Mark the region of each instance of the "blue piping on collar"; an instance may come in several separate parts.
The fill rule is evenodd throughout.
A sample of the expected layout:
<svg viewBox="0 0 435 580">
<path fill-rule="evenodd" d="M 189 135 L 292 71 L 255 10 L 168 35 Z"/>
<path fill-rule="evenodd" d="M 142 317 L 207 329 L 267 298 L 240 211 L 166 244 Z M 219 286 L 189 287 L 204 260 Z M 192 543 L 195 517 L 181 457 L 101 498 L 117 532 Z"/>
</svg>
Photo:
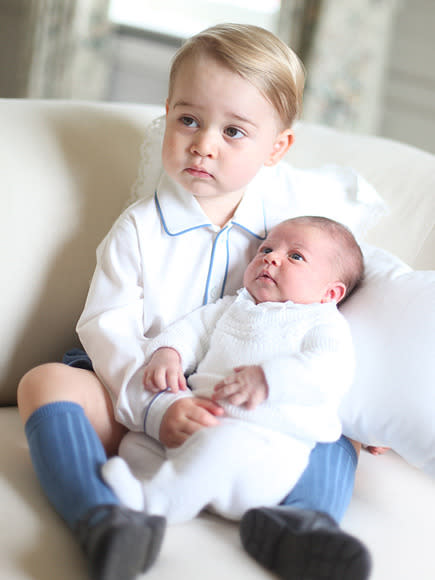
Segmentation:
<svg viewBox="0 0 435 580">
<path fill-rule="evenodd" d="M 261 240 L 265 240 L 268 234 L 268 229 L 266 223 L 266 218 L 264 204 L 264 199 L 262 203 L 263 215 L 263 222 L 264 232 L 265 232 L 264 236 L 261 236 L 239 223 L 235 221 L 232 221 L 232 225 L 233 224 L 239 227 L 253 236 L 257 239 Z"/>
<path fill-rule="evenodd" d="M 268 234 L 267 228 L 265 224 L 265 235 L 263 236 L 256 234 L 252 231 L 237 222 L 232 222 L 232 224 L 237 226 L 241 228 L 243 230 L 247 232 L 257 239 L 260 240 L 265 240 Z"/>
<path fill-rule="evenodd" d="M 206 223 L 182 230 L 173 234 L 168 228 L 166 224 L 160 204 L 157 195 L 157 191 L 155 191 L 154 197 L 155 201 L 158 211 L 164 230 L 169 236 L 173 237 L 187 233 L 191 231 L 205 227 L 211 227 L 214 225 L 211 223 Z M 263 203 L 263 211 L 264 229 L 265 235 L 261 236 L 257 234 L 245 226 L 236 221 L 230 222 L 248 233 L 253 236 L 257 239 L 262 240 L 266 239 L 268 232 L 264 208 L 264 200 Z"/>
<path fill-rule="evenodd" d="M 155 191 L 154 197 L 155 201 L 158 211 L 164 230 L 169 236 L 174 237 L 202 228 L 212 226 L 212 223 L 205 223 L 200 225 L 185 229 L 175 233 L 170 232 L 166 224 L 160 204 L 157 195 L 157 191 Z"/>
</svg>

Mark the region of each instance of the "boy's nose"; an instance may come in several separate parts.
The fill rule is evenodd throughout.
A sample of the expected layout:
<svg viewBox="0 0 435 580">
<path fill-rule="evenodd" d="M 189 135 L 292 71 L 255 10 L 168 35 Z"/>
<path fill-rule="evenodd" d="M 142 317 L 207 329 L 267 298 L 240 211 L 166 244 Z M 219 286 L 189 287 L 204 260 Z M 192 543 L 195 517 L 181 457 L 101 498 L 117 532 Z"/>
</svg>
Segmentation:
<svg viewBox="0 0 435 580">
<path fill-rule="evenodd" d="M 209 133 L 205 133 L 201 135 L 197 135 L 197 137 L 192 144 L 190 149 L 191 153 L 197 155 L 201 157 L 208 157 L 212 158 L 216 157 L 217 147 L 214 139 Z"/>
</svg>

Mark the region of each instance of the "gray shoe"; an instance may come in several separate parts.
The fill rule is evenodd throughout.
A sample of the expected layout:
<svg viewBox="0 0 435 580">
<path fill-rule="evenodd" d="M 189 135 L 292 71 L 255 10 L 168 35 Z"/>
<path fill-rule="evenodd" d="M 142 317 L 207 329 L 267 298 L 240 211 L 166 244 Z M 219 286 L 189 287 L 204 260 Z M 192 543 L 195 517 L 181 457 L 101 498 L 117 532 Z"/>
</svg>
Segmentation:
<svg viewBox="0 0 435 580">
<path fill-rule="evenodd" d="M 160 550 L 166 525 L 165 518 L 158 516 L 151 516 L 116 505 L 103 505 L 91 510 L 78 524 L 76 530 L 79 540 L 87 558 L 92 580 L 132 580 L 136 575 L 149 569 L 156 560 Z"/>
<path fill-rule="evenodd" d="M 325 513 L 291 508 L 286 505 L 270 508 L 257 508 L 249 510 L 243 517 L 240 524 L 240 536 L 245 550 L 264 567 L 272 571 L 285 580 L 365 580 L 369 578 L 371 567 L 371 557 L 366 547 L 356 538 L 342 531 L 335 521 Z"/>
</svg>

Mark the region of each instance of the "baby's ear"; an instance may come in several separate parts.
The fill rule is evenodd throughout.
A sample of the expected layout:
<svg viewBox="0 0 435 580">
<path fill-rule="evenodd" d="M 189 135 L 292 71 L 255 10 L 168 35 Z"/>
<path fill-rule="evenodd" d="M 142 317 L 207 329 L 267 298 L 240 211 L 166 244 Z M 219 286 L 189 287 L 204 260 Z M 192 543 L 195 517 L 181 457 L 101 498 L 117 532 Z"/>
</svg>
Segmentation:
<svg viewBox="0 0 435 580">
<path fill-rule="evenodd" d="M 344 283 L 338 281 L 328 285 L 328 286 L 325 292 L 324 297 L 322 300 L 322 303 L 330 302 L 334 301 L 337 304 L 343 299 L 346 293 L 346 287 Z"/>
<path fill-rule="evenodd" d="M 267 166 L 272 166 L 279 162 L 291 147 L 294 141 L 294 135 L 292 129 L 287 129 L 279 133 L 274 143 L 272 151 L 269 157 L 264 164 Z"/>
</svg>

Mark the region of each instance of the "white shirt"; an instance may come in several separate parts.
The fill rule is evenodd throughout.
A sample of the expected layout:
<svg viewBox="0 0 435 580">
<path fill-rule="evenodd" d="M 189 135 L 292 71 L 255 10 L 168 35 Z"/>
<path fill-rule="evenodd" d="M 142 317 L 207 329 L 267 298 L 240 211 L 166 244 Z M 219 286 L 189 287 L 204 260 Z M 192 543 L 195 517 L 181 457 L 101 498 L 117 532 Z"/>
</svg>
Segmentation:
<svg viewBox="0 0 435 580">
<path fill-rule="evenodd" d="M 314 171 L 297 170 L 283 162 L 277 166 L 262 169 L 249 186 L 232 219 L 221 229 L 211 224 L 194 197 L 164 174 L 154 195 L 135 203 L 120 216 L 97 250 L 97 264 L 84 310 L 78 322 L 77 331 L 83 346 L 92 360 L 95 371 L 111 395 L 117 420 L 131 430 L 141 431 L 147 409 L 154 426 L 151 436 L 158 438 L 160 421 L 171 402 L 171 395 L 163 395 L 148 409 L 152 396 L 143 390 L 142 379 L 147 341 L 175 320 L 196 308 L 227 294 L 233 294 L 241 287 L 245 267 L 255 254 L 258 244 L 272 227 L 286 218 L 299 215 L 313 214 L 316 203 L 328 199 L 329 208 L 324 204 L 316 214 L 334 218 L 347 224 L 356 234 L 363 229 L 367 221 L 382 203 L 374 190 L 351 170 L 330 168 Z"/>
</svg>

